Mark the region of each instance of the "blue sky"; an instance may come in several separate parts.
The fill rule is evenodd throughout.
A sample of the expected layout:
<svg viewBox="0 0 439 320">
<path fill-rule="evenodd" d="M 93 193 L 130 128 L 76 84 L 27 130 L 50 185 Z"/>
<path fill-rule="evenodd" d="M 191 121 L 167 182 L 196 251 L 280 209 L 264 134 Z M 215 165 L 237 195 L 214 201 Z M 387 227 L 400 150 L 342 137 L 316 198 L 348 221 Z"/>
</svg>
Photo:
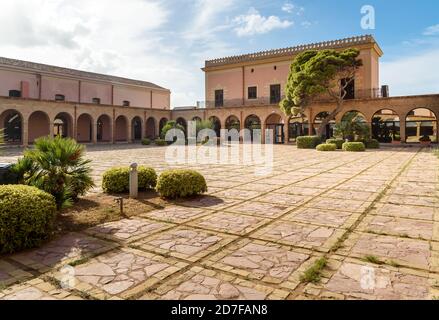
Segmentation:
<svg viewBox="0 0 439 320">
<path fill-rule="evenodd" d="M 16 0 L 4 2 L 0 16 L 3 26 L 0 30 L 0 55 L 15 58 L 141 79 L 154 82 L 172 90 L 172 106 L 195 105 L 196 100 L 204 100 L 204 75 L 200 69 L 206 59 L 275 48 L 285 47 L 370 33 L 374 35 L 385 54 L 381 61 L 381 83 L 390 85 L 392 95 L 439 93 L 439 3 L 435 1 L 398 1 L 394 0 L 366 1 L 347 0 L 331 1 L 313 1 L 185 0 L 126 0 L 122 1 L 94 0 Z M 361 29 L 361 8 L 365 5 L 371 5 L 375 9 L 376 23 L 374 31 Z"/>
</svg>

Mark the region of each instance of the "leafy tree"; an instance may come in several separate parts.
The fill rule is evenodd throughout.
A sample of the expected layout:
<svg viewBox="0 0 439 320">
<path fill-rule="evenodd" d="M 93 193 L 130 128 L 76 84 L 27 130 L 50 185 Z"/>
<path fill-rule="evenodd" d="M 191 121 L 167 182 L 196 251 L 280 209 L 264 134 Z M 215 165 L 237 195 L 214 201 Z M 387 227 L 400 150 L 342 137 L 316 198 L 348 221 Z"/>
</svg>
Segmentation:
<svg viewBox="0 0 439 320">
<path fill-rule="evenodd" d="M 198 137 L 198 133 L 203 130 L 206 129 L 214 129 L 214 125 L 212 121 L 208 120 L 201 120 L 196 122 L 196 134 Z"/>
<path fill-rule="evenodd" d="M 94 186 L 91 174 L 90 160 L 84 159 L 84 147 L 72 139 L 66 139 L 59 136 L 54 138 L 44 137 L 36 140 L 34 149 L 26 151 L 23 158 L 19 160 L 13 169 L 18 176 L 20 183 L 36 187 L 51 194 L 55 197 L 58 209 L 69 206 L 79 195 L 83 195 Z"/>
<path fill-rule="evenodd" d="M 165 139 L 167 132 L 172 129 L 178 129 L 184 132 L 185 132 L 185 128 L 181 125 L 176 122 L 177 121 L 171 120 L 169 121 L 168 121 L 162 129 L 160 136 L 161 139 Z"/>
<path fill-rule="evenodd" d="M 322 122 L 318 130 L 318 136 L 324 135 L 328 123 L 336 117 L 342 110 L 347 87 L 354 81 L 356 73 L 362 65 L 362 60 L 358 58 L 360 52 L 356 49 L 347 49 L 343 51 L 329 50 L 311 50 L 303 52 L 296 57 L 291 65 L 288 80 L 286 87 L 286 97 L 281 101 L 280 106 L 281 110 L 287 115 L 292 115 L 297 116 L 303 114 L 307 108 L 311 106 L 313 102 L 323 97 L 327 97 L 337 105 Z"/>
</svg>

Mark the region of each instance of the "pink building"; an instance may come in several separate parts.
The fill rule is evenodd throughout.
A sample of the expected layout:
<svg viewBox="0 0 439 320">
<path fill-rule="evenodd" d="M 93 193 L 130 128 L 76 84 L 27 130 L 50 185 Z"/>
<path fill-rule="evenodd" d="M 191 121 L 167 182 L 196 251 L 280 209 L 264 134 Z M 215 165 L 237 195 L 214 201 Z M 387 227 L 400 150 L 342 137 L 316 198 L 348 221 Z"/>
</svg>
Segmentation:
<svg viewBox="0 0 439 320">
<path fill-rule="evenodd" d="M 11 59 L 0 57 L 0 97 L 6 97 L 0 103 L 0 123 L 7 133 L 6 138 L 7 142 L 26 145 L 41 136 L 57 134 L 72 137 L 81 142 L 126 142 L 140 139 L 146 136 L 153 138 L 158 135 L 160 119 L 170 119 L 170 90 L 161 87 L 153 83 L 94 73 Z"/>
</svg>

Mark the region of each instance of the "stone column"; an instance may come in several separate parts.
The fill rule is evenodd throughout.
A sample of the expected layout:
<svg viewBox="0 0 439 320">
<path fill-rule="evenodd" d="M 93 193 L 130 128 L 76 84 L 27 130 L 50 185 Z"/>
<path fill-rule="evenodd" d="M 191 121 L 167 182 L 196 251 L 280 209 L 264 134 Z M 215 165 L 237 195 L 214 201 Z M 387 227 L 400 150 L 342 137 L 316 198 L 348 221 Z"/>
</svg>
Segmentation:
<svg viewBox="0 0 439 320">
<path fill-rule="evenodd" d="M 22 124 L 22 145 L 23 147 L 27 147 L 29 144 L 29 134 L 28 123 L 27 121 L 23 121 Z"/>
<path fill-rule="evenodd" d="M 132 122 L 127 120 L 127 141 L 128 143 L 132 143 L 134 141 L 133 138 L 132 126 Z"/>
<path fill-rule="evenodd" d="M 94 122 L 92 125 L 92 131 L 91 136 L 92 134 L 92 142 L 93 144 L 97 144 L 97 122 Z"/>
<path fill-rule="evenodd" d="M 407 137 L 406 136 L 406 122 L 405 118 L 400 118 L 400 133 L 401 141 L 402 143 L 406 142 Z"/>
</svg>

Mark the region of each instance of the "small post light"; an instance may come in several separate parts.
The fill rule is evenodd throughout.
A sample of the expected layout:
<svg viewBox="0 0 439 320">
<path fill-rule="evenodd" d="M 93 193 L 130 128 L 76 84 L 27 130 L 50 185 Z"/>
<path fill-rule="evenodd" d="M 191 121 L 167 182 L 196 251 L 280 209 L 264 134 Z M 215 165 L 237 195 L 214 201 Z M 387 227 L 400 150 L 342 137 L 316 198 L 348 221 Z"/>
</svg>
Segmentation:
<svg viewBox="0 0 439 320">
<path fill-rule="evenodd" d="M 120 209 L 120 215 L 123 216 L 124 214 L 123 202 L 123 198 L 122 197 L 118 197 L 115 199 L 115 203 L 116 201 L 119 205 Z"/>
<path fill-rule="evenodd" d="M 138 173 L 137 169 L 138 167 L 137 163 L 134 163 L 130 165 L 129 187 L 130 197 L 130 198 L 137 199 L 138 197 Z"/>
</svg>

